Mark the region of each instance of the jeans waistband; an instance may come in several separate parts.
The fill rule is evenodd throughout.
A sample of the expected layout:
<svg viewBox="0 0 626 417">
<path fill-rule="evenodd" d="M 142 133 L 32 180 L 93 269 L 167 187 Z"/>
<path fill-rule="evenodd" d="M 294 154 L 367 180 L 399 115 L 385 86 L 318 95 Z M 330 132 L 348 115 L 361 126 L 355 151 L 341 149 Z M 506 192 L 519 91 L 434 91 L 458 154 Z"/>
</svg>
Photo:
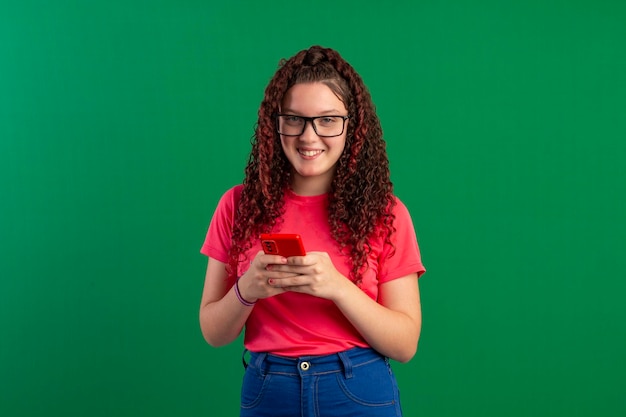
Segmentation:
<svg viewBox="0 0 626 417">
<path fill-rule="evenodd" d="M 345 351 L 327 355 L 315 356 L 304 356 L 295 358 L 279 356 L 271 354 L 250 352 L 250 360 L 247 366 L 256 369 L 263 375 L 269 373 L 289 375 L 315 375 L 338 372 L 343 372 L 346 378 L 350 378 L 354 367 L 363 366 L 378 360 L 388 361 L 388 359 L 371 348 L 360 348 L 356 347 Z"/>
</svg>

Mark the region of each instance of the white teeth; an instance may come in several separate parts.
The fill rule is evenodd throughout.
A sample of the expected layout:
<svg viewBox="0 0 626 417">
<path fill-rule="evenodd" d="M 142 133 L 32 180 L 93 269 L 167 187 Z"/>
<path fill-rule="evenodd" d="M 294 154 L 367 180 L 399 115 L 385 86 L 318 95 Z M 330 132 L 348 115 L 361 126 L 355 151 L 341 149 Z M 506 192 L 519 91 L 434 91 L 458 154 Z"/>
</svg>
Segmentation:
<svg viewBox="0 0 626 417">
<path fill-rule="evenodd" d="M 323 152 L 321 150 L 317 150 L 307 151 L 299 150 L 299 153 L 305 156 L 311 157 L 319 154 Z"/>
</svg>

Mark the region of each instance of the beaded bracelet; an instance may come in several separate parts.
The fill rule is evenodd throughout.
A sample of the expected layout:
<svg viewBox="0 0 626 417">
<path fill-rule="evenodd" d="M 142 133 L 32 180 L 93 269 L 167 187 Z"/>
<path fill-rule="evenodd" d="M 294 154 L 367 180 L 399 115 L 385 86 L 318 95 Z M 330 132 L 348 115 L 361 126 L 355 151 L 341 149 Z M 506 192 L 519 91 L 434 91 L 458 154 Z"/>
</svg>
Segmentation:
<svg viewBox="0 0 626 417">
<path fill-rule="evenodd" d="M 239 289 L 238 284 L 239 279 L 238 278 L 234 285 L 234 290 L 237 297 L 240 302 L 245 306 L 249 307 L 253 306 L 256 302 L 250 302 L 244 299 L 241 294 Z"/>
</svg>

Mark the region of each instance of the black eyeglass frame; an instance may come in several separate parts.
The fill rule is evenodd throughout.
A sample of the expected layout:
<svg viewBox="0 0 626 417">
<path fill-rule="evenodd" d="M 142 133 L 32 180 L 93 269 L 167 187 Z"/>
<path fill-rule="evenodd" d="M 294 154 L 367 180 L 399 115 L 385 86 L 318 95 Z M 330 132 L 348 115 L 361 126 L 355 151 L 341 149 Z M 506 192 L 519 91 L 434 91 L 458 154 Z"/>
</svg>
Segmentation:
<svg viewBox="0 0 626 417">
<path fill-rule="evenodd" d="M 351 118 L 351 116 L 335 115 L 328 115 L 309 117 L 291 114 L 275 114 L 276 125 L 276 129 L 279 134 L 285 136 L 299 136 L 303 134 L 306 128 L 307 121 L 311 124 L 316 135 L 320 137 L 335 137 L 340 136 L 344 133 L 345 129 L 345 121 Z M 315 119 L 326 118 L 327 117 L 336 117 L 342 119 L 342 129 L 340 133 L 335 135 L 325 135 L 319 134 L 316 128 Z M 280 116 L 286 116 L 297 117 L 304 120 L 304 123 L 302 127 L 302 131 L 298 134 L 286 134 L 280 132 L 279 119 Z"/>
</svg>

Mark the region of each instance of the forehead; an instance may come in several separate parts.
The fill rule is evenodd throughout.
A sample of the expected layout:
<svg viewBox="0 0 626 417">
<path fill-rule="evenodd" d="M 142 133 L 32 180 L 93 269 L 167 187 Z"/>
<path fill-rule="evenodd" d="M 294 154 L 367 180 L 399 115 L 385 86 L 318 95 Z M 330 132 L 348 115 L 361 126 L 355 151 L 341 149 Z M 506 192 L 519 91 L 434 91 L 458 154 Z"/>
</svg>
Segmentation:
<svg viewBox="0 0 626 417">
<path fill-rule="evenodd" d="M 345 105 L 333 91 L 326 85 L 319 82 L 313 83 L 301 83 L 293 85 L 284 95 L 281 105 L 281 112 L 289 111 L 304 115 L 311 115 L 335 113 L 343 114 L 347 111 Z"/>
</svg>

